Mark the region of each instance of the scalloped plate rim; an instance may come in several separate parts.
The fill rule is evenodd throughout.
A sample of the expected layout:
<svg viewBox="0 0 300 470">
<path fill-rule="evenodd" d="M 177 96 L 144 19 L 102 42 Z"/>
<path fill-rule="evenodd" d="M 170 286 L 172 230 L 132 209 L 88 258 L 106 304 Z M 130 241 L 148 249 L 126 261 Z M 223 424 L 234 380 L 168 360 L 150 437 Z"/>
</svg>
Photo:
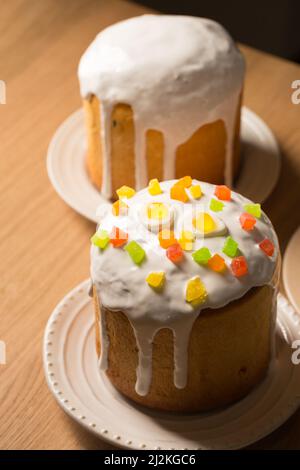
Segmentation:
<svg viewBox="0 0 300 470">
<path fill-rule="evenodd" d="M 71 302 L 71 314 L 74 309 L 79 307 L 75 298 L 78 294 L 81 304 L 88 304 L 89 300 L 87 293 L 87 288 L 90 282 L 89 279 L 82 282 L 68 293 L 58 304 L 53 311 L 48 321 L 45 331 L 43 343 L 43 357 L 44 369 L 47 383 L 51 391 L 59 404 L 69 416 L 101 439 L 115 446 L 128 449 L 137 449 L 146 448 L 153 449 L 153 447 L 136 443 L 132 441 L 129 445 L 122 438 L 118 439 L 114 436 L 110 436 L 110 431 L 104 435 L 98 427 L 93 427 L 76 415 L 79 409 L 73 410 L 63 400 L 64 393 L 60 397 L 55 387 L 56 379 L 50 377 L 49 360 L 48 356 L 49 350 L 48 342 L 50 338 L 55 338 L 55 335 L 50 335 L 53 328 L 53 320 L 57 325 L 60 316 L 64 314 L 63 312 L 68 315 L 68 302 Z M 297 377 L 297 392 L 292 403 L 286 404 L 285 412 L 282 411 L 280 416 L 276 416 L 276 420 L 260 433 L 256 434 L 255 438 L 250 438 L 245 442 L 241 442 L 237 439 L 236 444 L 227 446 L 224 448 L 237 449 L 247 446 L 268 435 L 281 425 L 296 411 L 300 404 L 300 373 Z M 281 305 L 282 315 L 287 317 L 290 323 L 289 326 L 293 324 L 293 328 L 300 330 L 300 318 L 293 308 L 283 296 L 279 294 L 279 302 Z M 295 371 L 293 365 L 292 368 L 290 382 L 295 382 Z M 256 387 L 244 400 L 248 400 L 257 389 Z M 231 406 L 221 411 L 222 413 L 231 409 Z M 200 450 L 204 448 L 216 448 L 212 445 L 209 447 L 200 447 Z M 125 410 L 128 410 L 128 403 L 125 398 L 126 407 Z M 136 408 L 132 402 L 130 404 L 133 410 Z M 110 394 L 109 388 L 105 388 L 106 393 Z M 288 385 L 283 393 L 287 394 Z M 185 419 L 189 419 L 189 415 L 184 415 Z M 78 317 L 78 312 L 76 312 L 74 319 Z M 159 445 L 159 449 L 164 449 L 165 447 Z M 196 450 L 192 446 L 187 449 Z M 61 362 L 56 363 L 62 368 Z M 54 359 L 52 357 L 51 361 L 52 367 Z M 197 415 L 191 415 L 194 420 Z M 216 416 L 217 412 L 210 414 Z M 70 397 L 68 397 L 68 403 L 70 403 Z M 124 399 L 118 394 L 122 401 Z M 170 413 L 170 417 L 175 418 Z M 225 447 L 215 447 L 219 449 Z M 297 338 L 294 335 L 292 339 Z M 88 406 L 83 404 L 83 407 Z M 100 419 L 97 415 L 97 420 Z M 234 434 L 231 430 L 231 435 Z M 141 410 L 137 407 L 138 411 Z"/>
<path fill-rule="evenodd" d="M 67 117 L 59 126 L 56 130 L 50 142 L 47 153 L 47 170 L 50 181 L 55 190 L 61 198 L 74 210 L 81 215 L 94 222 L 97 222 L 96 213 L 97 206 L 108 201 L 98 192 L 89 179 L 86 171 L 84 167 L 85 163 L 84 153 L 85 139 L 83 120 L 83 110 L 79 108 Z M 241 117 L 241 136 L 242 146 L 245 139 L 245 133 L 256 134 L 256 143 L 261 146 L 267 146 L 272 153 L 272 158 L 271 179 L 267 180 L 268 185 L 264 192 L 263 197 L 254 198 L 258 202 L 264 202 L 269 196 L 273 190 L 279 178 L 281 166 L 281 153 L 276 139 L 270 128 L 267 125 L 259 116 L 248 108 L 243 105 Z M 238 182 L 244 179 L 246 172 L 244 167 L 245 159 L 242 162 L 240 173 L 234 186 L 237 190 L 247 196 L 247 191 L 240 186 Z M 78 178 L 83 192 L 78 195 L 78 186 L 75 185 Z M 67 166 L 67 170 L 58 165 L 64 159 Z M 248 174 L 253 169 L 249 160 L 247 167 Z M 75 163 L 79 167 L 75 170 L 74 159 L 74 154 L 76 157 Z M 73 140 L 78 141 L 79 145 L 73 144 Z M 83 199 L 89 197 L 89 204 Z M 251 139 L 251 144 L 255 141 Z M 268 176 L 270 179 L 270 174 L 268 171 Z M 258 173 L 253 173 L 254 177 Z M 259 128 L 260 135 L 257 133 Z M 75 177 L 73 182 L 72 175 Z"/>
</svg>

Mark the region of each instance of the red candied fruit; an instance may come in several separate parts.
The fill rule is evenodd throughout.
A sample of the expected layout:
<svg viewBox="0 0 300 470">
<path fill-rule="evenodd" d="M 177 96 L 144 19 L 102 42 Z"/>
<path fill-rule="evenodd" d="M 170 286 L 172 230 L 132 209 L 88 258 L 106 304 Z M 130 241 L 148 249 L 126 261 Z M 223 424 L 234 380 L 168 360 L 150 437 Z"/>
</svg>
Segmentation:
<svg viewBox="0 0 300 470">
<path fill-rule="evenodd" d="M 184 254 L 180 244 L 176 243 L 167 248 L 166 254 L 167 256 L 170 260 L 171 261 L 175 263 L 178 263 L 182 261 Z"/>
<path fill-rule="evenodd" d="M 244 256 L 241 256 L 234 258 L 231 263 L 231 269 L 234 275 L 234 276 L 239 277 L 246 275 L 248 272 L 248 267 L 247 262 Z"/>
<path fill-rule="evenodd" d="M 274 251 L 274 244 L 268 239 L 264 239 L 263 241 L 259 243 L 259 247 L 266 255 L 270 257 L 273 255 Z"/>
</svg>

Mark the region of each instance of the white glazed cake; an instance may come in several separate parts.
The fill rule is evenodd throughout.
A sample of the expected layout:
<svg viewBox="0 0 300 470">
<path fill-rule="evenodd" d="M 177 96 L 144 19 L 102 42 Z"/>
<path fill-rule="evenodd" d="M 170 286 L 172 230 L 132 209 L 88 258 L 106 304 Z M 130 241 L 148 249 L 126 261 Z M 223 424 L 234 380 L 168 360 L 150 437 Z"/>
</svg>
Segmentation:
<svg viewBox="0 0 300 470">
<path fill-rule="evenodd" d="M 105 196 L 110 197 L 121 184 L 131 184 L 138 189 L 144 187 L 150 178 L 169 179 L 183 176 L 190 168 L 196 177 L 202 177 L 216 183 L 224 181 L 230 185 L 238 165 L 239 113 L 244 74 L 244 61 L 230 36 L 220 24 L 208 19 L 185 16 L 153 15 L 143 15 L 113 25 L 100 32 L 81 58 L 78 71 L 81 93 L 85 107 L 89 147 L 88 152 L 88 166 L 92 178 Z M 119 114 L 115 112 L 120 106 Z"/>
<path fill-rule="evenodd" d="M 241 397 L 265 375 L 271 355 L 277 286 L 279 250 L 277 238 L 271 223 L 259 206 L 224 186 L 217 186 L 186 178 L 180 181 L 152 182 L 149 187 L 137 192 L 125 187 L 119 191 L 120 200 L 102 218 L 97 232 L 92 239 L 91 256 L 91 276 L 97 313 L 98 345 L 100 368 L 107 370 L 113 384 L 129 397 L 146 405 L 163 409 L 193 410 L 213 408 Z M 166 341 L 155 345 L 155 337 L 164 329 L 172 331 L 168 353 L 171 357 L 169 363 L 171 381 L 160 390 L 153 383 L 153 375 L 165 375 L 159 369 L 163 356 L 161 351 L 158 362 L 152 363 L 152 347 L 158 349 L 166 347 Z M 114 357 L 125 344 L 132 353 L 122 370 L 114 371 Z M 128 384 L 125 376 L 131 366 L 133 371 Z M 214 332 L 219 339 L 212 350 L 212 340 Z M 222 366 L 228 369 L 228 376 L 223 376 Z M 133 333 L 129 338 L 126 329 L 131 329 Z M 207 393 L 201 396 L 201 386 Z M 196 361 L 199 348 L 202 353 Z M 123 326 L 118 334 L 118 324 Z M 214 361 L 210 371 L 210 360 Z"/>
</svg>

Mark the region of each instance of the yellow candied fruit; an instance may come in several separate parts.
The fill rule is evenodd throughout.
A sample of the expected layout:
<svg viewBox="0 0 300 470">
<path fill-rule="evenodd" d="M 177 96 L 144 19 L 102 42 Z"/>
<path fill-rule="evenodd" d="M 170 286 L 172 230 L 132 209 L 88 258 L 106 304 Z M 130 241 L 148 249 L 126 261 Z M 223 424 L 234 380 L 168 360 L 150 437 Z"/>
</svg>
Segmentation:
<svg viewBox="0 0 300 470">
<path fill-rule="evenodd" d="M 179 180 L 176 184 L 180 185 L 185 188 L 190 188 L 190 187 L 192 184 L 192 180 L 191 176 L 186 176 L 184 177 L 179 179 Z"/>
<path fill-rule="evenodd" d="M 153 220 L 161 220 L 167 217 L 169 213 L 168 207 L 164 203 L 158 202 L 154 202 L 147 205 L 147 215 L 148 219 Z"/>
<path fill-rule="evenodd" d="M 194 199 L 198 199 L 202 197 L 202 193 L 201 186 L 199 185 L 193 185 L 190 187 L 190 191 L 191 195 Z"/>
<path fill-rule="evenodd" d="M 193 305 L 192 306 L 196 307 L 204 303 L 207 298 L 207 292 L 204 285 L 201 280 L 199 276 L 196 276 L 188 281 L 187 283 L 186 292 L 186 301 Z"/>
<path fill-rule="evenodd" d="M 182 231 L 179 239 L 179 243 L 182 249 L 186 251 L 192 251 L 193 249 L 193 244 L 195 237 L 193 233 L 194 232 L 183 230 L 185 231 Z"/>
<path fill-rule="evenodd" d="M 119 198 L 128 198 L 128 199 L 134 196 L 135 194 L 135 190 L 132 188 L 128 186 L 125 185 L 121 187 L 116 191 Z"/>
<path fill-rule="evenodd" d="M 193 224 L 196 229 L 200 232 L 206 234 L 216 229 L 216 224 L 211 215 L 205 212 L 201 212 L 197 214 L 195 218 L 193 218 Z"/>
<path fill-rule="evenodd" d="M 125 202 L 121 200 L 118 200 L 112 204 L 112 212 L 114 216 L 125 215 L 127 215 L 128 210 L 128 206 Z"/>
<path fill-rule="evenodd" d="M 162 190 L 160 185 L 158 179 L 154 178 L 156 179 L 152 179 L 149 181 L 148 188 L 149 193 L 154 196 L 162 193 Z"/>
<path fill-rule="evenodd" d="M 156 290 L 160 290 L 164 287 L 165 281 L 165 274 L 162 270 L 162 272 L 152 272 L 147 276 L 146 280 L 150 287 L 151 287 Z"/>
</svg>

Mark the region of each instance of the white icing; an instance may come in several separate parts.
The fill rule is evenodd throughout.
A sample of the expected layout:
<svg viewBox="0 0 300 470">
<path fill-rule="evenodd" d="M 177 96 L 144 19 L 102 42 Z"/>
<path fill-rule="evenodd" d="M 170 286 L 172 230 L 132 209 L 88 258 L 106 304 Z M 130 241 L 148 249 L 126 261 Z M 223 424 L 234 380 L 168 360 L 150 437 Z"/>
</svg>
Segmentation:
<svg viewBox="0 0 300 470">
<path fill-rule="evenodd" d="M 111 197 L 110 152 L 110 118 L 112 108 L 119 103 L 124 103 L 132 106 L 134 113 L 135 135 L 135 168 L 136 186 L 139 190 L 147 184 L 147 178 L 145 148 L 145 134 L 148 129 L 162 130 L 164 137 L 164 179 L 171 179 L 175 177 L 175 155 L 177 147 L 188 139 L 201 126 L 219 119 L 224 121 L 227 134 L 225 169 L 225 180 L 229 186 L 232 182 L 232 172 L 231 161 L 236 113 L 244 75 L 244 61 L 231 38 L 221 25 L 211 20 L 186 16 L 152 15 L 144 15 L 114 24 L 100 33 L 85 52 L 80 61 L 78 72 L 82 97 L 95 95 L 101 100 L 101 112 L 103 125 L 102 138 L 104 145 L 104 166 L 102 191 L 107 197 Z"/>
<path fill-rule="evenodd" d="M 190 331 L 202 308 L 219 308 L 242 296 L 254 286 L 260 286 L 270 283 L 275 269 L 279 251 L 277 238 L 271 223 L 264 213 L 257 221 L 254 230 L 247 232 L 241 228 L 239 217 L 244 210 L 243 206 L 251 201 L 232 191 L 231 201 L 224 201 L 223 211 L 216 213 L 209 209 L 210 200 L 214 195 L 215 186 L 207 183 L 200 183 L 204 195 L 198 201 L 192 200 L 186 204 L 170 199 L 170 189 L 174 181 L 161 182 L 162 194 L 152 197 L 146 188 L 125 201 L 129 207 L 127 216 L 117 217 L 112 215 L 111 209 L 100 221 L 100 227 L 110 233 L 113 227 L 117 226 L 129 234 L 129 240 L 136 240 L 146 251 L 146 260 L 139 266 L 135 265 L 125 250 L 109 246 L 103 251 L 92 245 L 91 250 L 91 277 L 103 305 L 113 311 L 121 310 L 126 314 L 134 330 L 139 350 L 136 391 L 142 395 L 147 394 L 151 381 L 151 367 L 152 341 L 157 331 L 163 328 L 170 328 L 174 334 L 174 382 L 177 388 L 185 387 L 187 372 L 187 350 Z M 213 254 L 219 253 L 225 260 L 228 267 L 233 260 L 221 251 L 228 234 L 238 243 L 240 254 L 244 255 L 248 264 L 248 274 L 237 279 L 228 268 L 224 274 L 219 274 L 204 266 L 199 265 L 193 260 L 191 252 L 185 252 L 185 259 L 177 266 L 167 258 L 165 250 L 160 247 L 157 234 L 148 230 L 143 221 L 139 218 L 142 208 L 151 202 L 163 202 L 174 209 L 174 231 L 177 238 L 183 229 L 192 229 L 192 215 L 198 211 L 204 211 L 210 214 L 215 220 L 219 220 L 227 229 L 227 233 L 220 231 L 210 238 L 195 238 L 194 251 L 205 245 Z M 205 303 L 195 310 L 185 299 L 186 282 L 195 276 L 200 277 L 208 293 Z M 159 293 L 150 288 L 146 281 L 148 274 L 157 271 L 165 271 L 166 281 L 163 292 Z M 265 255 L 257 244 L 265 238 L 270 239 L 276 247 L 272 258 Z M 195 179 L 192 184 L 200 184 Z"/>
</svg>

